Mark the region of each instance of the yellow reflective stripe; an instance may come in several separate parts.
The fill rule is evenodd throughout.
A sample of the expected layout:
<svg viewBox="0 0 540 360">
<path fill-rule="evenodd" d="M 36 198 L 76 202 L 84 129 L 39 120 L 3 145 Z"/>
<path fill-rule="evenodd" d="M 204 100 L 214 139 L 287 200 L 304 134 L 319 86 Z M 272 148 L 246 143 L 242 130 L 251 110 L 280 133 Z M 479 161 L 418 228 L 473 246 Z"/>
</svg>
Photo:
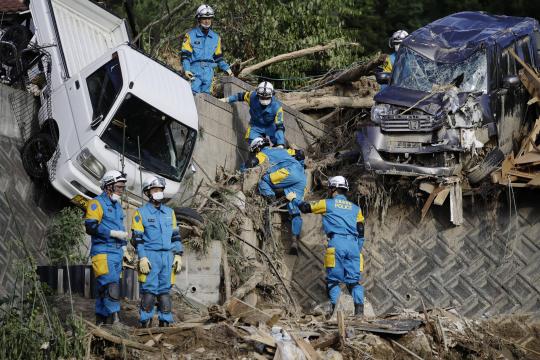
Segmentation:
<svg viewBox="0 0 540 360">
<path fill-rule="evenodd" d="M 273 172 L 269 175 L 270 179 L 273 184 L 278 184 L 288 177 L 289 176 L 289 172 L 288 170 L 284 168 L 281 168 L 274 172 Z"/>
<path fill-rule="evenodd" d="M 296 151 L 293 149 L 287 149 L 287 151 L 289 155 L 294 157 L 296 155 Z"/>
<path fill-rule="evenodd" d="M 392 64 L 390 59 L 390 55 L 389 54 L 386 58 L 386 59 L 383 66 L 383 72 L 392 72 Z"/>
<path fill-rule="evenodd" d="M 249 92 L 245 92 L 244 95 L 244 101 L 248 103 L 249 106 L 250 104 L 250 99 L 251 93 Z"/>
<path fill-rule="evenodd" d="M 101 205 L 98 200 L 94 199 L 93 199 L 89 201 L 87 205 L 85 219 L 88 220 L 96 220 L 99 222 L 101 222 L 103 215 L 103 210 Z"/>
<path fill-rule="evenodd" d="M 173 230 L 174 232 L 174 228 L 175 230 L 177 226 L 177 221 L 176 216 L 174 210 L 172 212 L 172 223 Z"/>
<path fill-rule="evenodd" d="M 139 272 L 138 277 L 138 281 L 141 283 L 145 283 L 147 278 L 147 274 L 142 274 L 144 273 Z"/>
<path fill-rule="evenodd" d="M 363 253 L 360 253 L 360 272 L 363 272 L 364 270 L 364 258 Z"/>
<path fill-rule="evenodd" d="M 251 127 L 249 125 L 246 131 L 245 138 L 246 140 L 249 139 Z"/>
<path fill-rule="evenodd" d="M 335 248 L 330 247 L 326 249 L 326 250 L 324 258 L 324 264 L 325 268 L 334 268 L 335 266 L 336 261 L 335 260 Z"/>
<path fill-rule="evenodd" d="M 222 38 L 218 37 L 218 41 L 216 49 L 214 54 L 217 56 L 218 56 L 222 54 L 221 43 L 221 39 Z"/>
<path fill-rule="evenodd" d="M 319 201 L 310 203 L 310 205 L 312 213 L 317 214 L 325 214 L 327 209 L 326 204 L 326 199 L 325 201 L 324 199 Z"/>
<path fill-rule="evenodd" d="M 362 211 L 359 209 L 357 216 L 357 222 L 362 222 L 363 224 L 364 220 L 364 217 Z"/>
<path fill-rule="evenodd" d="M 259 160 L 259 164 L 261 164 L 265 162 L 267 158 L 267 156 L 262 152 L 260 152 L 256 154 L 256 158 Z"/>
<path fill-rule="evenodd" d="M 175 285 L 176 277 L 176 275 L 174 269 L 171 271 L 171 275 L 170 282 L 171 280 L 171 285 Z"/>
<path fill-rule="evenodd" d="M 283 123 L 283 108 L 281 107 L 279 107 L 278 111 L 276 113 L 275 120 L 275 124 L 279 124 Z"/>
<path fill-rule="evenodd" d="M 109 272 L 107 260 L 107 254 L 103 253 L 104 254 L 98 254 L 92 257 L 91 262 L 92 260 L 92 266 L 94 273 L 95 277 L 98 277 L 107 274 Z"/>
<path fill-rule="evenodd" d="M 186 33 L 182 44 L 182 51 L 186 51 L 192 53 L 193 51 L 193 47 L 192 49 L 190 37 L 188 33 Z"/>
<path fill-rule="evenodd" d="M 132 223 L 131 228 L 133 231 L 144 232 L 144 228 L 142 220 L 142 217 L 138 209 L 133 215 L 132 219 Z"/>
</svg>

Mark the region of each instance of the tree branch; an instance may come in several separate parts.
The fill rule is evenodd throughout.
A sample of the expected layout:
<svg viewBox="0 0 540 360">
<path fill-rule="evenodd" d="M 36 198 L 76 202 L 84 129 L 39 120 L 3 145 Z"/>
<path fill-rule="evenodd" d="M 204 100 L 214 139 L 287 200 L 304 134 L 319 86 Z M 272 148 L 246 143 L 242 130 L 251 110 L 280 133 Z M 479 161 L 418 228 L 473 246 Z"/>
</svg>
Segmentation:
<svg viewBox="0 0 540 360">
<path fill-rule="evenodd" d="M 239 73 L 238 77 L 244 77 L 249 74 L 253 73 L 253 72 L 269 65 L 301 57 L 315 53 L 325 51 L 336 48 L 340 46 L 359 46 L 359 43 L 340 43 L 335 40 L 325 45 L 319 45 L 312 47 L 288 53 L 278 55 L 269 59 L 263 61 L 259 63 L 249 66 L 244 69 Z"/>
</svg>

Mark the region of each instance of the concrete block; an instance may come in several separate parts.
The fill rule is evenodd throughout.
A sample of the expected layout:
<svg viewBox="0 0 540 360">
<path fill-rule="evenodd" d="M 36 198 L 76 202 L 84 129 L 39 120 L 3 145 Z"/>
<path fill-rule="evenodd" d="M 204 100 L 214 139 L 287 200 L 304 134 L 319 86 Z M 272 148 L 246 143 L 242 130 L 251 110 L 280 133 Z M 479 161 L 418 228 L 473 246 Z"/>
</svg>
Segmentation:
<svg viewBox="0 0 540 360">
<path fill-rule="evenodd" d="M 207 255 L 202 255 L 192 252 L 187 251 L 184 255 L 184 268 L 181 273 L 177 275 L 175 285 L 178 290 L 192 298 L 206 305 L 214 304 L 219 302 L 219 293 L 221 277 L 221 265 L 222 249 L 220 241 L 212 241 Z"/>
</svg>

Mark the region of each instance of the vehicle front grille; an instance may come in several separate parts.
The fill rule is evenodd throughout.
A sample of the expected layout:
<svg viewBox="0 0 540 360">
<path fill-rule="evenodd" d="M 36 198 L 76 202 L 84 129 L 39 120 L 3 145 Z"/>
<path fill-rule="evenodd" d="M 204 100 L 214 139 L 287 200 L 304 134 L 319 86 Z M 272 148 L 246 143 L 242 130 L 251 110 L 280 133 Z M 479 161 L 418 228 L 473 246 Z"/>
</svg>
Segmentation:
<svg viewBox="0 0 540 360">
<path fill-rule="evenodd" d="M 381 128 L 383 131 L 398 132 L 430 132 L 440 127 L 440 124 L 435 122 L 434 116 L 423 114 L 409 114 L 405 115 L 393 114 L 388 114 L 384 115 L 381 115 Z"/>
</svg>

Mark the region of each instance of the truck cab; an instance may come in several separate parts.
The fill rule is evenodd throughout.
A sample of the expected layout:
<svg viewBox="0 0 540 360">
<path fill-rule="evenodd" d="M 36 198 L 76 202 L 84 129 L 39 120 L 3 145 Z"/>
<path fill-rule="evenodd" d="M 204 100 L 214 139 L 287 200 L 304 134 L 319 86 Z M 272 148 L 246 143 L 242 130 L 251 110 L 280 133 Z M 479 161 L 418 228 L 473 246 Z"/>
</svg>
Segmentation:
<svg viewBox="0 0 540 360">
<path fill-rule="evenodd" d="M 128 30 L 124 21 L 89 0 L 32 0 L 29 5 L 35 31 L 34 46 L 46 52 L 47 86 L 40 94 L 41 106 L 38 118 L 42 129 L 54 129 L 53 144 L 45 144 L 52 150 L 47 154 L 26 154 L 30 158 L 34 156 L 49 157 L 46 165 L 50 182 L 61 194 L 77 202 L 101 193 L 99 182 L 105 171 L 113 169 L 123 170 L 127 177 L 127 199 L 134 204 L 142 203 L 141 183 L 149 175 L 159 175 L 166 179 L 165 197 L 170 198 L 176 194 L 191 159 L 198 132 L 198 117 L 190 86 L 179 74 L 141 52 L 130 44 Z"/>
<path fill-rule="evenodd" d="M 527 108 L 528 94 L 518 78 L 522 66 L 520 60 L 535 69 L 540 67 L 540 35 L 538 22 L 534 19 L 492 15 L 481 12 L 462 12 L 445 17 L 417 30 L 404 40 L 400 47 L 392 74 L 378 74 L 377 79 L 389 85 L 376 95 L 371 114 L 371 124 L 356 134 L 366 168 L 381 174 L 436 177 L 464 176 L 473 184 L 480 182 L 499 166 L 503 159 L 518 147 L 536 117 L 535 110 Z"/>
</svg>

